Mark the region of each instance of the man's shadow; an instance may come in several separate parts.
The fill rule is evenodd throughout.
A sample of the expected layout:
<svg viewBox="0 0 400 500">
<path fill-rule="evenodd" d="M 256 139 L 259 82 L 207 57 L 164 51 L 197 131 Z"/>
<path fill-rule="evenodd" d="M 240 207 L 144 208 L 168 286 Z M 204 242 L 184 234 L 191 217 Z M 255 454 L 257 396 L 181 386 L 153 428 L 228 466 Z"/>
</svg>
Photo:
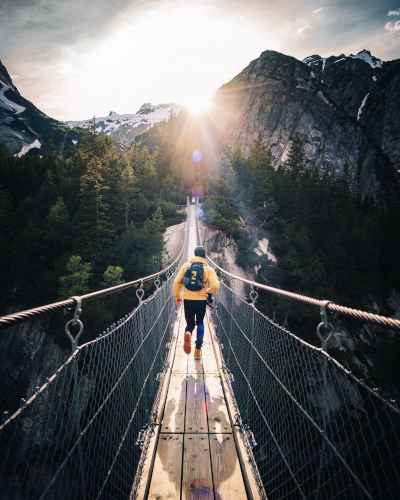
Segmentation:
<svg viewBox="0 0 400 500">
<path fill-rule="evenodd" d="M 186 416 L 185 429 L 186 434 L 183 439 L 183 468 L 175 462 L 172 468 L 170 453 L 176 451 L 176 461 L 181 457 L 177 450 L 170 450 L 169 446 L 158 447 L 157 454 L 171 482 L 175 484 L 176 493 L 178 498 L 182 482 L 182 498 L 192 500 L 197 499 L 214 498 L 214 492 L 212 486 L 210 488 L 210 480 L 212 476 L 217 500 L 223 500 L 218 492 L 220 485 L 231 477 L 237 465 L 237 455 L 233 447 L 234 443 L 233 435 L 228 433 L 220 434 L 231 428 L 230 424 L 223 409 L 226 400 L 220 395 L 214 396 L 207 386 L 207 376 L 203 377 L 198 376 L 204 374 L 201 362 L 197 361 L 192 366 L 191 373 L 182 374 L 181 390 L 178 401 L 178 409 L 175 413 L 176 400 L 168 401 L 164 412 L 163 423 L 164 428 L 176 429 L 176 425 L 172 422 L 172 418 Z M 211 456 L 212 466 L 212 475 L 209 466 L 196 467 L 196 458 L 200 456 L 202 464 L 207 464 L 207 459 L 203 459 L 205 455 Z M 197 435 L 196 442 L 197 450 L 191 447 L 191 454 L 188 450 L 189 440 Z M 191 413 L 191 422 L 187 421 L 187 403 L 192 404 Z M 185 477 L 185 470 L 192 470 L 194 477 Z M 177 425 L 177 432 L 182 434 L 181 426 Z M 194 463 L 189 464 L 184 460 L 189 460 Z M 159 438 L 163 439 L 163 433 Z"/>
</svg>

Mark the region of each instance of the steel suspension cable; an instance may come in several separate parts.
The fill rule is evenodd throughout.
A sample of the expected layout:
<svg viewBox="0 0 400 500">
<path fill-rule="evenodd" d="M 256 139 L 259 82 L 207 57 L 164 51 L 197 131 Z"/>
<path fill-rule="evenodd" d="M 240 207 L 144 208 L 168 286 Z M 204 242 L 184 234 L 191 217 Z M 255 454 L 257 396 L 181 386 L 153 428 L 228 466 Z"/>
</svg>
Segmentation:
<svg viewBox="0 0 400 500">
<path fill-rule="evenodd" d="M 222 283 L 214 314 L 217 335 L 224 346 L 224 360 L 227 370 L 243 421 L 242 428 L 251 431 L 255 438 L 253 453 L 266 491 L 270 499 L 321 498 L 395 498 L 400 484 L 399 470 L 400 410 L 357 378 L 321 348 L 309 344 L 259 311 L 225 283 Z"/>
<path fill-rule="evenodd" d="M 78 299 L 82 302 L 90 301 L 112 295 L 121 293 L 126 290 L 163 277 L 175 269 L 181 260 L 184 250 L 184 244 L 177 257 L 166 267 L 159 271 L 141 278 L 129 282 L 99 290 L 82 295 L 73 297 L 60 301 L 45 305 L 21 311 L 0 317 L 0 328 L 17 324 L 24 321 L 41 315 L 47 313 L 76 305 Z"/>
<path fill-rule="evenodd" d="M 209 263 L 222 274 L 229 278 L 246 284 L 253 288 L 257 288 L 282 297 L 304 303 L 338 313 L 342 315 L 379 324 L 385 326 L 396 328 L 400 328 L 400 319 L 398 319 L 341 305 L 329 300 L 319 299 L 298 293 L 289 291 L 247 279 L 229 272 L 216 263 L 214 260 L 207 256 Z M 200 236 L 199 226 L 197 226 L 199 241 L 203 241 Z"/>
<path fill-rule="evenodd" d="M 182 261 L 187 241 L 187 226 L 186 222 L 183 244 L 178 256 L 162 270 L 130 282 L 0 318 L 0 326 L 10 326 L 25 321 L 23 329 L 4 329 L 4 339 L 24 343 L 26 333 L 42 349 L 38 372 L 34 372 L 28 386 L 24 386 L 5 400 L 6 406 L 0 417 L 0 447 L 4 452 L 0 467 L 0 488 L 7 498 L 38 498 L 49 500 L 56 498 L 99 500 L 128 498 L 136 470 L 140 467 L 142 439 L 151 424 L 151 413 L 157 406 L 156 396 L 160 381 L 160 375 L 165 369 L 175 307 L 172 297 L 172 283 L 177 270 Z M 83 325 L 79 318 L 82 303 L 121 292 L 135 286 L 137 301 L 127 305 L 128 312 L 105 329 L 92 328 L 90 339 L 78 346 L 78 336 L 69 335 L 68 324 Z M 67 322 L 65 329 L 72 343 L 72 354 L 48 335 L 51 331 L 45 321 L 39 330 L 44 333 L 45 348 L 36 336 L 39 328 L 29 319 L 69 306 L 75 306 L 74 318 Z M 144 283 L 150 294 L 145 298 Z"/>
</svg>

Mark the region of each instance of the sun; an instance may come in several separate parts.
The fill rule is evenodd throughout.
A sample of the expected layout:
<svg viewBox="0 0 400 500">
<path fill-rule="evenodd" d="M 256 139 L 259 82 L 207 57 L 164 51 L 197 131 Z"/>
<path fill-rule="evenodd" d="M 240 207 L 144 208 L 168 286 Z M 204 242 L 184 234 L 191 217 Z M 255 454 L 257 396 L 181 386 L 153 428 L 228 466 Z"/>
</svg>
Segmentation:
<svg viewBox="0 0 400 500">
<path fill-rule="evenodd" d="M 193 95 L 195 96 L 189 96 L 183 99 L 182 100 L 182 104 L 187 110 L 191 114 L 195 116 L 199 116 L 207 113 L 211 110 L 212 104 L 212 98 L 209 96 Z"/>
</svg>

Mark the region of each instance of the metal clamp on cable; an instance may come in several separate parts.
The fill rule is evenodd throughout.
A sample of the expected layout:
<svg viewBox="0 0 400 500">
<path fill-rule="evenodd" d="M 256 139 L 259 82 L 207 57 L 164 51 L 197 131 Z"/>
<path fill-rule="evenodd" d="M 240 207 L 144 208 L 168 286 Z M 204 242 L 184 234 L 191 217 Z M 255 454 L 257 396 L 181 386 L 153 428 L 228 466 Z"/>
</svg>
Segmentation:
<svg viewBox="0 0 400 500">
<path fill-rule="evenodd" d="M 143 297 L 145 293 L 143 286 L 143 281 L 141 281 L 140 284 L 139 288 L 136 291 L 136 296 L 139 301 L 139 304 L 141 304 L 143 300 Z"/>
<path fill-rule="evenodd" d="M 318 325 L 316 331 L 317 335 L 321 342 L 321 348 L 326 352 L 327 345 L 334 331 L 334 326 L 329 322 L 327 310 L 328 306 L 331 303 L 328 299 L 321 304 L 320 311 L 321 321 Z"/>
<path fill-rule="evenodd" d="M 252 286 L 251 285 L 251 290 L 249 294 L 251 305 L 253 305 L 254 306 L 257 300 L 259 295 L 256 289 Z"/>
<path fill-rule="evenodd" d="M 65 331 L 67 335 L 71 342 L 73 352 L 77 349 L 78 345 L 77 343 L 83 331 L 84 327 L 83 322 L 79 319 L 82 312 L 82 302 L 81 297 L 75 296 L 70 298 L 75 302 L 74 317 L 68 321 L 65 326 Z M 77 332 L 74 337 L 71 331 L 71 327 L 76 327 L 78 328 Z"/>
</svg>

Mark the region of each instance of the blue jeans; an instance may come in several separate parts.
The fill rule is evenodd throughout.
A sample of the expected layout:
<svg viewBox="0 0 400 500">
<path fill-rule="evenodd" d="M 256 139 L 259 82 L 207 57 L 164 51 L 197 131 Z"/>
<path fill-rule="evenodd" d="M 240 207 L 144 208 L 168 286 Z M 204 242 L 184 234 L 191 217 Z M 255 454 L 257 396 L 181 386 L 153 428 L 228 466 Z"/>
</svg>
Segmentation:
<svg viewBox="0 0 400 500">
<path fill-rule="evenodd" d="M 203 344 L 204 330 L 204 324 L 203 322 L 206 310 L 206 300 L 184 300 L 184 310 L 186 322 L 186 331 L 193 332 L 196 325 L 197 328 L 196 348 L 201 348 Z"/>
</svg>

